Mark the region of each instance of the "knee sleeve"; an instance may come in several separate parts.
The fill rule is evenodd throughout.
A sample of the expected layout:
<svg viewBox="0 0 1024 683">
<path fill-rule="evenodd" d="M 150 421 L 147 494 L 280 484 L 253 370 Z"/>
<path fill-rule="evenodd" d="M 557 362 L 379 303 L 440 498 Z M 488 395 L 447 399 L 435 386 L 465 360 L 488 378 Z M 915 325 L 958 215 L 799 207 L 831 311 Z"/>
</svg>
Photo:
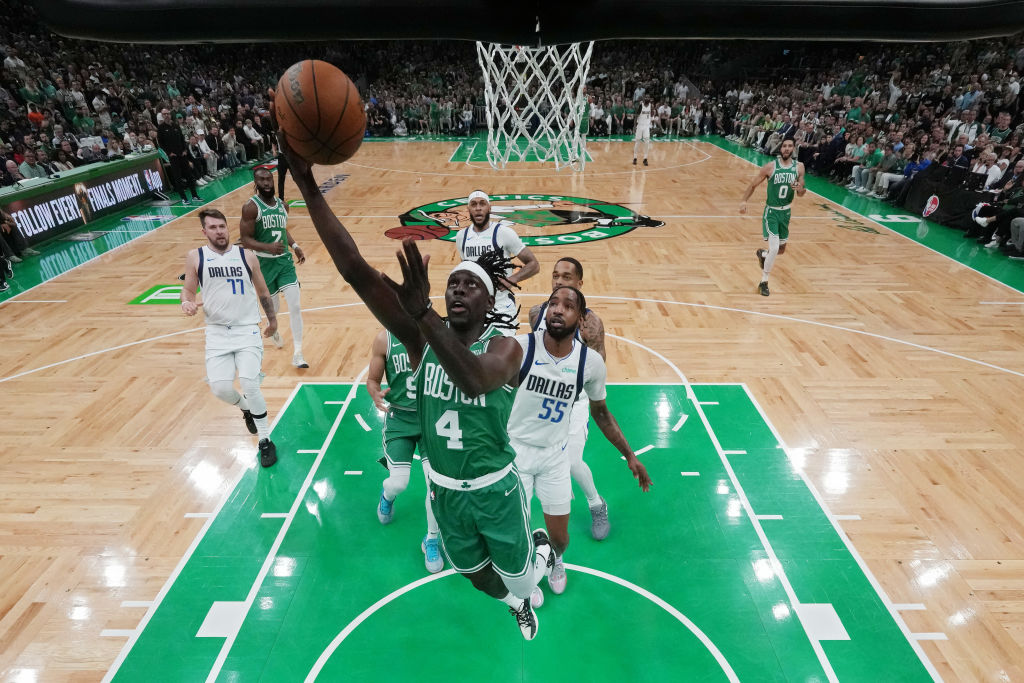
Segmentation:
<svg viewBox="0 0 1024 683">
<path fill-rule="evenodd" d="M 260 382 L 258 378 L 240 378 L 240 382 L 251 412 L 255 415 L 265 415 L 267 411 L 266 403 L 259 386 Z"/>
<path fill-rule="evenodd" d="M 242 397 L 236 390 L 232 381 L 221 380 L 210 382 L 210 387 L 213 394 L 221 400 L 231 405 L 237 405 Z"/>
<path fill-rule="evenodd" d="M 765 255 L 765 261 L 763 271 L 766 274 L 770 273 L 777 255 L 778 255 L 780 246 L 780 239 L 778 235 L 769 233 L 768 240 L 768 249 Z"/>
<path fill-rule="evenodd" d="M 410 480 L 410 466 L 395 466 L 390 468 L 388 477 L 384 480 L 383 485 L 384 494 L 389 500 L 393 500 L 407 488 Z"/>
</svg>

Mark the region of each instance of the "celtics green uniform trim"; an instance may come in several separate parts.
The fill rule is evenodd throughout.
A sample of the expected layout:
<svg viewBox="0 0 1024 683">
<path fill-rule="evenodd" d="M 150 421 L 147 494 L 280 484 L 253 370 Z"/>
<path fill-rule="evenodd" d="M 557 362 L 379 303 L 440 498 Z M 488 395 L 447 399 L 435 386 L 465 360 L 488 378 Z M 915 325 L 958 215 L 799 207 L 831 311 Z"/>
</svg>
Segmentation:
<svg viewBox="0 0 1024 683">
<path fill-rule="evenodd" d="M 255 252 L 259 259 L 261 271 L 270 293 L 274 296 L 287 286 L 298 286 L 298 281 L 291 252 L 286 237 L 288 214 L 284 203 L 277 197 L 273 206 L 266 204 L 257 193 L 250 198 L 258 209 L 254 227 L 254 237 L 258 242 L 283 244 L 283 252 L 279 255 L 273 255 L 263 252 Z"/>
<path fill-rule="evenodd" d="M 416 446 L 420 438 L 420 423 L 416 413 L 414 380 L 415 376 L 410 364 L 406 347 L 387 331 L 388 348 L 385 358 L 385 377 L 390 390 L 386 397 L 390 407 L 384 418 L 383 441 L 383 450 L 389 468 L 411 465 Z"/>
<path fill-rule="evenodd" d="M 767 180 L 767 189 L 766 204 L 762 218 L 763 236 L 767 241 L 769 234 L 779 235 L 780 242 L 784 242 L 788 239 L 790 216 L 790 206 L 792 202 L 794 191 L 793 187 L 798 181 L 798 169 L 796 160 L 792 160 L 790 166 L 786 167 L 781 166 L 777 158 L 773 163 L 773 169 Z"/>
<path fill-rule="evenodd" d="M 469 398 L 451 381 L 429 344 L 415 373 L 416 406 L 421 428 L 421 448 L 430 458 L 430 499 L 441 533 L 441 540 L 451 565 L 460 573 L 474 572 L 491 563 L 503 574 L 511 577 L 522 576 L 531 567 L 534 551 L 526 500 L 514 464 L 515 453 L 509 443 L 507 425 L 516 390 L 507 384 L 476 397 Z M 502 331 L 489 326 L 480 338 L 470 345 L 470 351 L 477 355 L 484 353 L 493 338 L 502 336 Z"/>
</svg>

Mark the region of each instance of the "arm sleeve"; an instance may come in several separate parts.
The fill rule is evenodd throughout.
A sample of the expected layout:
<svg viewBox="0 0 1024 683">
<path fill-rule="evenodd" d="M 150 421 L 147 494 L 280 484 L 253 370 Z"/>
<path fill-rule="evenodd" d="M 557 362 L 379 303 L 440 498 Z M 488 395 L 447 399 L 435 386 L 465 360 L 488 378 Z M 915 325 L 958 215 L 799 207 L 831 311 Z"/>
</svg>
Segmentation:
<svg viewBox="0 0 1024 683">
<path fill-rule="evenodd" d="M 603 400 L 607 397 L 606 386 L 606 366 L 604 360 L 599 353 L 591 351 L 587 355 L 587 359 L 586 366 L 584 370 L 584 388 L 590 400 Z"/>
<path fill-rule="evenodd" d="M 506 255 L 510 258 L 517 256 L 525 247 L 524 243 L 515 230 L 510 226 L 502 222 L 494 229 L 498 230 L 498 243 L 503 249 Z"/>
</svg>

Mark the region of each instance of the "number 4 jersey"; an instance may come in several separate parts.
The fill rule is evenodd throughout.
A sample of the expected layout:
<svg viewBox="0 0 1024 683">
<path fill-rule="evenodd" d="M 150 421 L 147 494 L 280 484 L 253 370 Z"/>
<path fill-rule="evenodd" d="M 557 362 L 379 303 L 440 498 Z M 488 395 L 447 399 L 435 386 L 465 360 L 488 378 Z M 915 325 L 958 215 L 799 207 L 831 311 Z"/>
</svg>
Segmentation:
<svg viewBox="0 0 1024 683">
<path fill-rule="evenodd" d="M 606 396 L 606 367 L 600 353 L 590 351 L 574 334 L 572 351 L 563 358 L 554 358 L 544 347 L 544 329 L 515 337 L 524 349 L 519 386 L 508 424 L 509 435 L 515 441 L 537 447 L 562 447 L 570 434 L 570 411 L 584 389 L 589 400 L 604 400 Z"/>
<path fill-rule="evenodd" d="M 420 448 L 429 457 L 431 469 L 447 477 L 464 480 L 473 479 L 501 470 L 514 460 L 515 454 L 509 443 L 507 426 L 516 388 L 507 384 L 472 399 L 467 396 L 452 382 L 432 348 L 428 345 L 415 372 L 416 405 L 421 427 Z M 503 337 L 501 330 L 489 326 L 482 336 L 470 346 L 470 351 L 477 355 L 484 353 L 493 337 Z"/>
</svg>

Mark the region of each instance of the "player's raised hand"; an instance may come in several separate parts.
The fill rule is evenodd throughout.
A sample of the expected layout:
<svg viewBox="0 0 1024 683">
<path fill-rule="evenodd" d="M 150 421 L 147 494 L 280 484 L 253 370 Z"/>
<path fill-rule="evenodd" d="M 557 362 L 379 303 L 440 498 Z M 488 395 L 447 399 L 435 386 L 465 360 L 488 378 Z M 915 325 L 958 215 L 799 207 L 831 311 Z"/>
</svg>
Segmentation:
<svg viewBox="0 0 1024 683">
<path fill-rule="evenodd" d="M 381 274 L 384 282 L 394 290 L 401 306 L 406 313 L 417 320 L 430 309 L 428 267 L 430 255 L 421 256 L 414 239 L 407 237 L 402 242 L 403 250 L 396 252 L 403 276 L 403 283 L 397 283 L 385 274 Z"/>
</svg>

